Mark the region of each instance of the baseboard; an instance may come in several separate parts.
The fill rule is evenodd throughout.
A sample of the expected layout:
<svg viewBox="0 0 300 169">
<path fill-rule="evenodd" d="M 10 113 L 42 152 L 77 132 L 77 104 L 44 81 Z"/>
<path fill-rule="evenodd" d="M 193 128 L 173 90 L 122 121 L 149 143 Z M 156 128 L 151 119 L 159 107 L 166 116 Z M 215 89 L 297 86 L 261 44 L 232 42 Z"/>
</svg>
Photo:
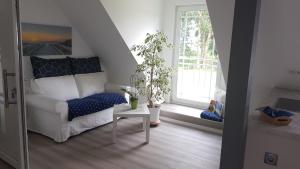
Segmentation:
<svg viewBox="0 0 300 169">
<path fill-rule="evenodd" d="M 4 161 L 10 165 L 15 168 L 18 168 L 19 166 L 19 162 L 14 159 L 10 157 L 6 154 L 2 152 L 0 152 L 0 158 Z"/>
<path fill-rule="evenodd" d="M 164 121 L 178 125 L 184 126 L 187 127 L 194 128 L 204 131 L 212 133 L 219 135 L 222 135 L 223 134 L 223 130 L 222 129 L 218 129 L 204 126 L 196 124 L 194 124 L 178 120 L 177 120 L 167 117 L 162 116 L 160 117 L 161 121 Z"/>
</svg>

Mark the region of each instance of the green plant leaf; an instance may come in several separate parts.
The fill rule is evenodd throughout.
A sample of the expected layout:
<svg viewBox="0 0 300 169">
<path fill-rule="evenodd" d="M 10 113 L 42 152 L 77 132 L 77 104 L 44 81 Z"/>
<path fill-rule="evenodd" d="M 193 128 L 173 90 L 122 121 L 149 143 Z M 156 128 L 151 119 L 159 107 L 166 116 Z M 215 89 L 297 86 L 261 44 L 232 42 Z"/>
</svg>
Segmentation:
<svg viewBox="0 0 300 169">
<path fill-rule="evenodd" d="M 164 97 L 162 96 L 170 92 L 170 78 L 173 72 L 171 67 L 165 66 L 165 60 L 162 58 L 161 53 L 164 48 L 171 48 L 173 45 L 167 42 L 167 37 L 164 33 L 160 32 L 156 32 L 155 34 L 151 34 L 147 33 L 143 44 L 138 45 L 134 45 L 131 49 L 132 51 L 137 52 L 137 55 L 143 58 L 143 62 L 137 66 L 136 73 L 144 73 L 144 76 L 139 78 L 136 83 L 140 86 L 144 85 L 144 87 L 138 87 L 139 93 L 147 96 L 148 101 L 155 99 L 158 100 Z"/>
</svg>

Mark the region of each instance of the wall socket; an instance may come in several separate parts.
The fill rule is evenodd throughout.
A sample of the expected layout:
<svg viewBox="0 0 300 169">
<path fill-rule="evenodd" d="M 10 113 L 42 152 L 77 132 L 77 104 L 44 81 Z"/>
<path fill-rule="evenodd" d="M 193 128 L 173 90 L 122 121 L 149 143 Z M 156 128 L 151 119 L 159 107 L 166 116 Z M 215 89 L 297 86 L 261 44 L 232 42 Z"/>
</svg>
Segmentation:
<svg viewBox="0 0 300 169">
<path fill-rule="evenodd" d="M 270 165 L 277 166 L 278 158 L 278 154 L 275 153 L 265 152 L 264 161 L 264 163 Z"/>
</svg>

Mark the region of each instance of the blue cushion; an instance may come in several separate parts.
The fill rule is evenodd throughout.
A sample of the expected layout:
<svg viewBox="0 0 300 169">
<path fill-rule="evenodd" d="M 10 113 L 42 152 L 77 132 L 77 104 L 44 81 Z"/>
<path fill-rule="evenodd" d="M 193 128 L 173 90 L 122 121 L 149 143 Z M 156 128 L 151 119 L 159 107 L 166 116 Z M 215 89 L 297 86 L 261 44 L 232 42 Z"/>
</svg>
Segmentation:
<svg viewBox="0 0 300 169">
<path fill-rule="evenodd" d="M 201 116 L 201 118 L 209 120 L 217 121 L 218 122 L 222 122 L 223 120 L 223 118 L 217 113 L 215 112 L 205 111 L 203 112 L 202 112 L 200 116 Z"/>
<path fill-rule="evenodd" d="M 69 59 L 65 58 L 61 59 L 45 59 L 37 57 L 32 56 L 30 57 L 33 71 L 33 74 L 36 79 L 46 77 L 52 77 L 59 76 L 72 75 L 72 72 L 70 63 Z"/>
<path fill-rule="evenodd" d="M 102 72 L 101 67 L 99 59 L 99 57 L 81 58 L 71 58 L 69 57 L 71 65 L 73 75 L 74 74 L 82 74 L 89 73 Z"/>
<path fill-rule="evenodd" d="M 273 118 L 285 116 L 288 117 L 295 115 L 293 113 L 282 110 L 272 108 L 268 106 L 266 107 L 259 108 L 257 109 L 263 112 L 269 116 Z"/>
<path fill-rule="evenodd" d="M 119 94 L 113 93 L 99 93 L 101 94 L 96 94 L 83 98 L 79 99 L 75 99 L 67 101 L 69 110 L 68 119 L 70 121 L 75 118 L 78 117 L 98 112 L 109 108 L 112 107 L 116 104 L 128 103 L 127 102 L 125 98 L 125 97 Z"/>
</svg>

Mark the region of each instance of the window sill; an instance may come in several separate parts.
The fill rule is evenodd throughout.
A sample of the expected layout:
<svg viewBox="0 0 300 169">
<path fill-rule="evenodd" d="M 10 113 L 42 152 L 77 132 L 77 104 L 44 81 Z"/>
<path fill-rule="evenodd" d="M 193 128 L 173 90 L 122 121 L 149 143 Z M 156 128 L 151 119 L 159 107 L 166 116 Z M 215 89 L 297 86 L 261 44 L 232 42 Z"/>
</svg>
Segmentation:
<svg viewBox="0 0 300 169">
<path fill-rule="evenodd" d="M 223 128 L 223 122 L 217 122 L 200 118 L 200 115 L 204 110 L 188 107 L 174 104 L 162 104 L 161 107 L 161 116 L 162 116 L 177 120 L 203 126 L 216 129 L 222 130 Z"/>
</svg>

